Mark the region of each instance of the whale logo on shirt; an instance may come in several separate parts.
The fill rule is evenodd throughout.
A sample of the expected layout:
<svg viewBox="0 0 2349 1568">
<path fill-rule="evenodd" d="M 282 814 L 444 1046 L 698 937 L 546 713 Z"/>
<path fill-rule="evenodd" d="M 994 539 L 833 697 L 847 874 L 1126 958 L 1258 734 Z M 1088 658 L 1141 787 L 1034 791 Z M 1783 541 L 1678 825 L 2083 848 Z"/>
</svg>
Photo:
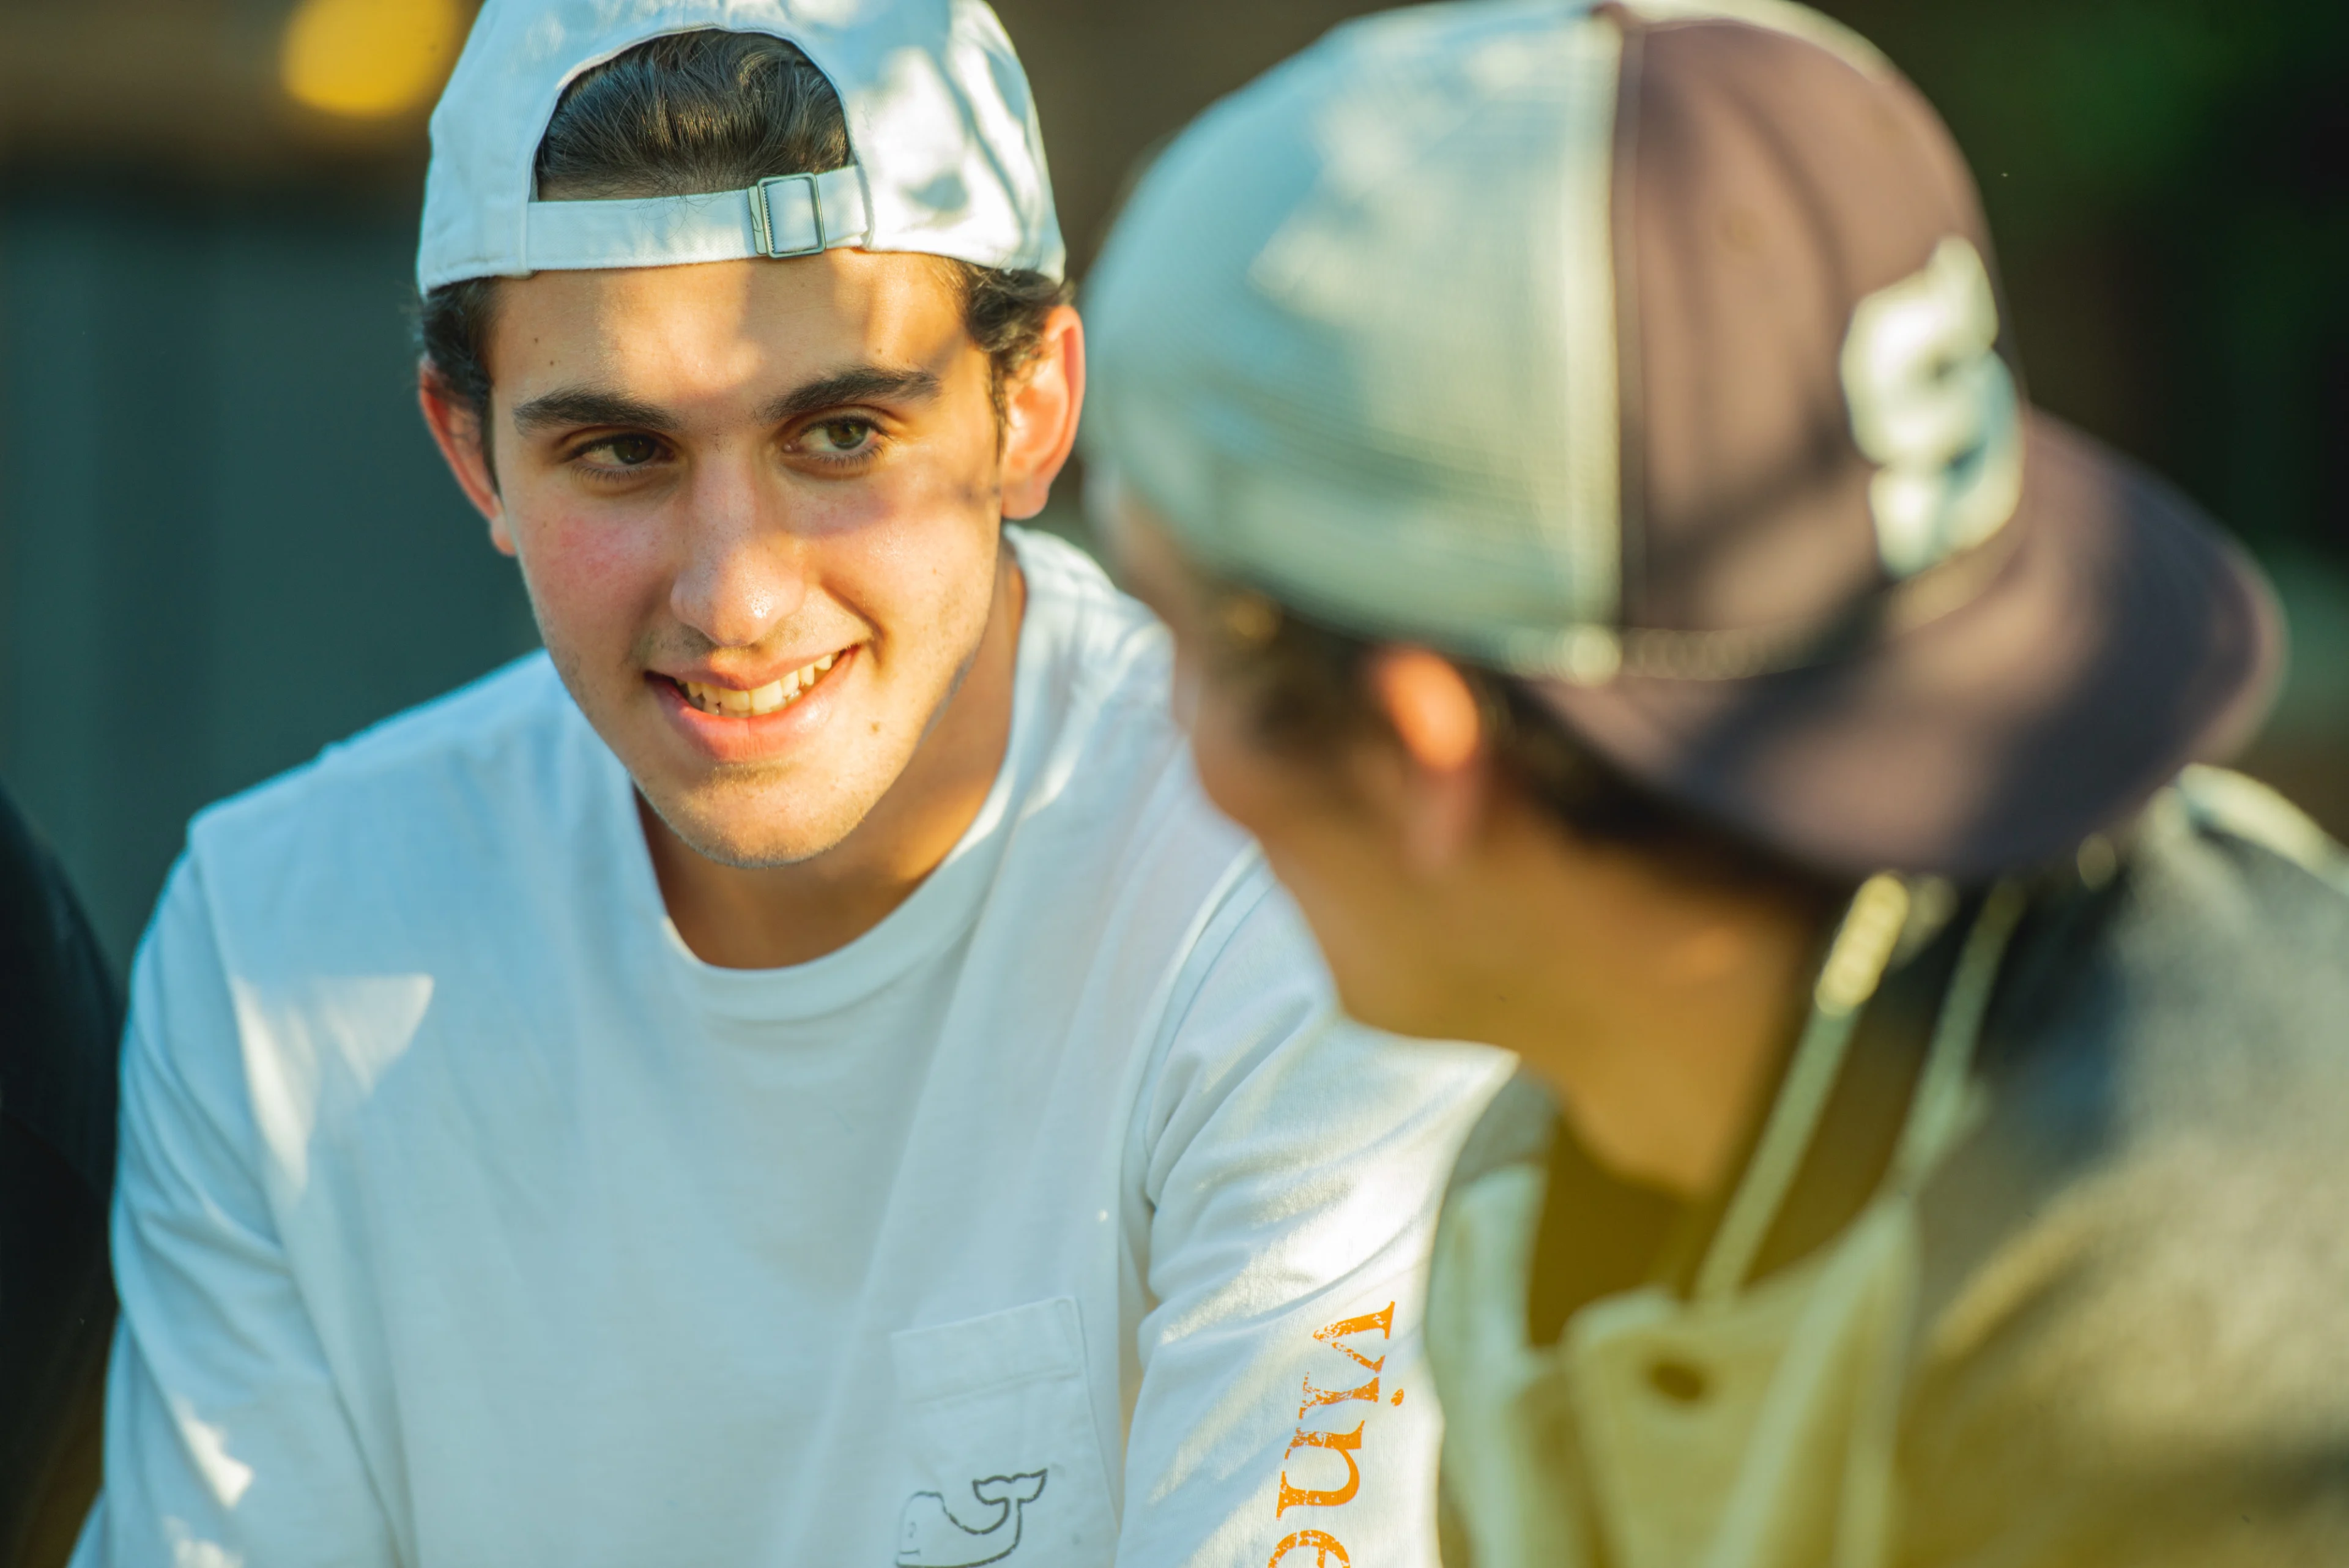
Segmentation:
<svg viewBox="0 0 2349 1568">
<path fill-rule="evenodd" d="M 972 1480 L 971 1492 L 992 1513 L 992 1521 L 982 1528 L 963 1522 L 950 1511 L 942 1494 L 930 1490 L 910 1496 L 900 1516 L 896 1568 L 975 1568 L 1009 1557 L 1020 1543 L 1025 1506 L 1036 1501 L 1045 1488 L 1047 1472 L 1038 1471 Z"/>
</svg>

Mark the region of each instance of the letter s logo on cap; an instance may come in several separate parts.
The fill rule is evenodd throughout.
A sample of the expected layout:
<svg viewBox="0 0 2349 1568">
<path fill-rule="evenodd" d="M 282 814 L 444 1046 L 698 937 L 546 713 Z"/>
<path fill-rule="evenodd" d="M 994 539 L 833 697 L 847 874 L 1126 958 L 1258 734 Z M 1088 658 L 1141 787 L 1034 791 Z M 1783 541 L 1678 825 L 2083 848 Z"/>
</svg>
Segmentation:
<svg viewBox="0 0 2349 1568">
<path fill-rule="evenodd" d="M 1869 489 L 1882 563 L 1895 579 L 1908 577 L 1990 537 L 2010 518 L 2021 496 L 2022 459 L 2018 399 L 2011 370 L 1993 349 L 1998 329 L 1996 305 L 1986 267 L 1975 248 L 1962 237 L 1942 239 L 1923 270 L 1864 298 L 1856 308 L 1841 355 L 1841 373 L 1857 446 L 1880 467 Z"/>
</svg>

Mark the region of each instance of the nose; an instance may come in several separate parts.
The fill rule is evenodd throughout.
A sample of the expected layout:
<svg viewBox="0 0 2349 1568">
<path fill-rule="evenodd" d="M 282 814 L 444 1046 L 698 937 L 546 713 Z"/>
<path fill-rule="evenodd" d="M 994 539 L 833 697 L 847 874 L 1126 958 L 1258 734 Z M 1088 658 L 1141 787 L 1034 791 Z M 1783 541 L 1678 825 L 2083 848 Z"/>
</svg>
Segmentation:
<svg viewBox="0 0 2349 1568">
<path fill-rule="evenodd" d="M 776 501 L 745 464 L 712 463 L 702 467 L 684 500 L 686 551 L 670 588 L 671 613 L 718 647 L 751 647 L 761 642 L 800 608 L 808 595 L 801 543 L 778 511 Z"/>
</svg>

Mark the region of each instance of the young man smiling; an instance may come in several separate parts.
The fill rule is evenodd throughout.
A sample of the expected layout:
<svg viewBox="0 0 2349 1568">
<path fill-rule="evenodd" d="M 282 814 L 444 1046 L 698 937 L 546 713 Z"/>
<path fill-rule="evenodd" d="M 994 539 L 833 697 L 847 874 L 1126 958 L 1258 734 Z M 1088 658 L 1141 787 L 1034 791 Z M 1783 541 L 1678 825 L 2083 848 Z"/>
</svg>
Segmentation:
<svg viewBox="0 0 2349 1568">
<path fill-rule="evenodd" d="M 1501 1068 L 1490 1052 L 1420 1057 L 1334 1023 L 1310 942 L 1240 837 L 1201 802 L 1167 710 L 1164 636 L 1073 550 L 1001 524 L 1037 513 L 1071 443 L 1084 374 L 1036 127 L 1009 45 L 977 0 L 508 5 L 492 0 L 436 115 L 421 260 L 424 413 L 460 481 L 526 576 L 546 653 L 200 817 L 140 955 L 128 1038 L 106 1486 L 80 1563 L 1088 1564 L 1257 1563 L 1345 1538 L 1392 1563 L 1427 1560 L 1433 1410 L 1413 1399 L 1413 1288 L 1442 1171 Z"/>
</svg>

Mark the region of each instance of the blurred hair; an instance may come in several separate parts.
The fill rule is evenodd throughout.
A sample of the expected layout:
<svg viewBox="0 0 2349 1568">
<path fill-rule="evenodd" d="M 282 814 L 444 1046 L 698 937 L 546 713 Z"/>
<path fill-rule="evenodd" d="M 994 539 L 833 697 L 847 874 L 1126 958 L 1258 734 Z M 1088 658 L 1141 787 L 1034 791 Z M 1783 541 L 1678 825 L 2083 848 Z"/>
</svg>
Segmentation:
<svg viewBox="0 0 2349 1568">
<path fill-rule="evenodd" d="M 1520 680 L 1454 658 L 1453 661 L 1475 697 L 1490 754 L 1501 773 L 1522 789 L 1557 825 L 1579 840 L 1632 849 L 1699 883 L 1744 890 L 1766 890 L 1825 910 L 1848 897 L 1849 885 L 1794 860 L 1652 791 L 1622 773 L 1576 736 Z M 1258 741 L 1294 755 L 1324 754 L 1367 733 L 1392 735 L 1391 727 L 1368 690 L 1367 666 L 1381 642 L 1325 627 L 1247 588 L 1210 585 L 1206 591 L 1221 670 L 1244 683 Z"/>
<path fill-rule="evenodd" d="M 843 108 L 829 80 L 793 46 L 767 35 L 703 30 L 655 38 L 585 72 L 565 90 L 540 142 L 534 171 L 541 198 L 577 200 L 645 198 L 744 189 L 771 175 L 826 171 L 849 163 L 851 151 Z M 931 256 L 954 291 L 971 341 L 990 358 L 992 395 L 999 421 L 1007 390 L 1038 354 L 1049 313 L 1070 297 L 1068 286 L 1036 271 L 987 268 L 952 258 Z M 419 301 L 418 344 L 435 379 L 479 418 L 486 419 L 492 385 L 484 352 L 496 309 L 498 278 L 480 278 L 442 285 Z"/>
</svg>

